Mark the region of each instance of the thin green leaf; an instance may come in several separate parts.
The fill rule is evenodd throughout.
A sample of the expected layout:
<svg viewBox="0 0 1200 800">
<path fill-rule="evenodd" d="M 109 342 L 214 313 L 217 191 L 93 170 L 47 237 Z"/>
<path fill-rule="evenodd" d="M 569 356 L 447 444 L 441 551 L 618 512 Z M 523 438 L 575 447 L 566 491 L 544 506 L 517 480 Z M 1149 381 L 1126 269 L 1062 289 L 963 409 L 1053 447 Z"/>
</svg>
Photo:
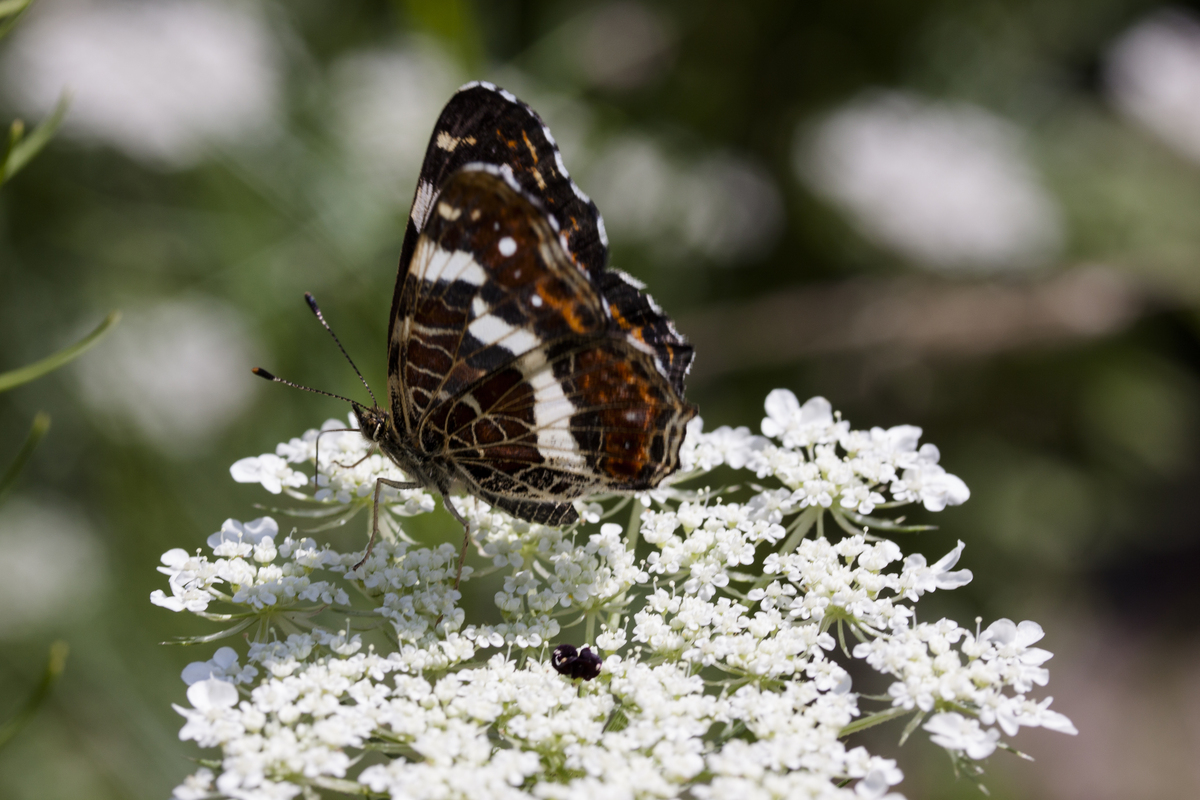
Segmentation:
<svg viewBox="0 0 1200 800">
<path fill-rule="evenodd" d="M 311 784 L 319 788 L 337 792 L 342 794 L 355 795 L 368 795 L 372 793 L 369 787 L 352 780 L 321 776 L 311 779 Z"/>
<path fill-rule="evenodd" d="M 837 622 L 838 641 L 842 651 L 847 658 L 852 658 L 851 654 L 846 644 L 844 633 L 844 627 L 843 620 L 839 619 Z"/>
<path fill-rule="evenodd" d="M 7 181 L 24 167 L 51 139 L 64 118 L 70 103 L 70 96 L 65 91 L 61 96 L 56 107 L 50 116 L 37 125 L 29 135 L 10 143 L 10 147 L 0 171 L 0 183 Z"/>
<path fill-rule="evenodd" d="M 65 641 L 54 641 L 50 647 L 47 663 L 41 679 L 21 709 L 9 720 L 0 727 L 0 748 L 4 747 L 36 714 L 49 695 L 64 670 L 69 647 Z"/>
<path fill-rule="evenodd" d="M 0 161 L 0 183 L 2 183 L 5 169 L 11 154 L 14 149 L 24 135 L 24 123 L 21 119 L 17 119 L 12 122 L 10 126 L 8 139 L 4 150 L 3 157 Z"/>
<path fill-rule="evenodd" d="M 618 732 L 628 727 L 629 721 L 628 717 L 625 712 L 623 706 L 619 705 L 613 709 L 605 723 L 602 732 Z"/>
<path fill-rule="evenodd" d="M 998 742 L 997 747 L 1011 753 L 1023 759 L 1032 762 L 1036 760 L 1033 757 L 1023 752 L 1004 742 Z"/>
<path fill-rule="evenodd" d="M 918 710 L 914 715 L 911 721 L 905 727 L 899 740 L 899 745 L 902 747 L 909 737 L 926 717 L 926 712 Z"/>
<path fill-rule="evenodd" d="M 49 429 L 51 420 L 49 415 L 44 412 L 37 412 L 25 441 L 11 464 L 0 479 L 0 499 L 7 491 L 12 486 L 30 458 L 36 446 Z"/>
<path fill-rule="evenodd" d="M 174 640 L 163 642 L 160 644 L 169 645 L 188 645 L 208 643 L 233 636 L 249 627 L 255 622 L 257 618 L 251 617 L 227 629 L 208 635 L 192 637 L 184 637 Z"/>
<path fill-rule="evenodd" d="M 836 511 L 831 511 L 831 515 L 840 528 L 846 531 L 852 535 L 862 535 L 866 532 L 863 527 L 856 528 L 844 517 L 844 512 Z"/>
<path fill-rule="evenodd" d="M 865 729 L 884 723 L 908 714 L 909 710 L 899 707 L 895 707 L 866 716 L 854 721 L 842 728 L 837 735 L 842 738 Z"/>
<path fill-rule="evenodd" d="M 0 38 L 4 37 L 17 23 L 26 10 L 32 5 L 33 0 L 3 0 L 0 4 L 0 19 L 4 20 L 0 24 Z"/>
<path fill-rule="evenodd" d="M 68 363 L 96 344 L 119 320 L 121 316 L 120 311 L 112 311 L 95 330 L 79 341 L 35 363 L 0 374 L 0 393 L 34 380 Z"/>
<path fill-rule="evenodd" d="M 868 516 L 850 512 L 844 512 L 847 517 L 855 523 L 875 529 L 893 532 L 920 532 L 938 529 L 936 525 L 901 525 L 892 520 Z"/>
<path fill-rule="evenodd" d="M 4 0 L 0 2 L 0 19 L 21 12 L 31 5 L 33 0 Z"/>
</svg>

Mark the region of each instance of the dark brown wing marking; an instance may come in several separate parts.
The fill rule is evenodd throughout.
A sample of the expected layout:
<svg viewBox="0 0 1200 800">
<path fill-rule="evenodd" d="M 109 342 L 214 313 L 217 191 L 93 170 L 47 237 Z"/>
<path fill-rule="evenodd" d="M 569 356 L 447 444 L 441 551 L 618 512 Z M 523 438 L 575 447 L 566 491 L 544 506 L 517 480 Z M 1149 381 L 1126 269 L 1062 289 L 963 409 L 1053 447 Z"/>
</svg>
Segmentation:
<svg viewBox="0 0 1200 800">
<path fill-rule="evenodd" d="M 401 382 L 398 325 L 400 318 L 405 276 L 409 271 L 420 237 L 434 210 L 434 201 L 452 175 L 468 164 L 505 165 L 516 186 L 539 202 L 555 228 L 568 255 L 582 269 L 595 278 L 602 273 L 607 263 L 607 241 L 603 221 L 594 203 L 571 180 L 552 134 L 537 113 L 510 93 L 484 81 L 464 85 L 445 106 L 430 138 L 407 224 L 389 322 L 388 369 L 389 392 L 397 428 L 411 434 L 408 425 L 415 415 L 398 387 Z"/>
<path fill-rule="evenodd" d="M 608 324 L 600 294 L 567 258 L 540 208 L 499 176 L 484 170 L 464 169 L 450 178 L 438 197 L 404 280 L 394 342 L 399 380 L 394 387 L 403 393 L 402 402 L 392 408 L 407 414 L 408 428 L 415 436 L 432 407 L 451 399 L 473 382 L 544 343 L 563 335 L 602 332 Z"/>
<path fill-rule="evenodd" d="M 660 371 L 668 378 L 676 392 L 682 397 L 685 377 L 690 369 L 695 349 L 676 331 L 673 323 L 661 310 L 650 296 L 642 291 L 643 286 L 629 275 L 617 270 L 606 270 L 601 274 L 599 284 L 605 298 L 610 316 L 619 328 L 635 341 L 645 345 L 654 351 Z"/>
<path fill-rule="evenodd" d="M 695 408 L 680 402 L 653 362 L 653 357 L 620 338 L 609 335 L 589 340 L 571 338 L 552 343 L 543 351 L 533 352 L 498 373 L 489 375 L 454 401 L 436 410 L 430 417 L 431 445 L 438 439 L 480 496 L 493 495 L 544 503 L 567 500 L 600 491 L 649 489 L 676 468 L 678 449 Z"/>
</svg>

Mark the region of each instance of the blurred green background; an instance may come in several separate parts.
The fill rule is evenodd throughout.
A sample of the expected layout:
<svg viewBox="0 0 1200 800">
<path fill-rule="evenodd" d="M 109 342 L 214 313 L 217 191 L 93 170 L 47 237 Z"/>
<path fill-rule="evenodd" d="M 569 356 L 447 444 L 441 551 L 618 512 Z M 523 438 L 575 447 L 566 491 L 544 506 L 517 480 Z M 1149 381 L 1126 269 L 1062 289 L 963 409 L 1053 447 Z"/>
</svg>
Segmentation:
<svg viewBox="0 0 1200 800">
<path fill-rule="evenodd" d="M 73 104 L 54 143 L 0 190 L 0 372 L 35 360 L 82 336 L 115 307 L 125 314 L 119 328 L 71 367 L 0 396 L 0 463 L 8 464 L 40 409 L 54 425 L 0 511 L 0 718 L 7 718 L 37 682 L 51 640 L 70 642 L 68 669 L 47 707 L 0 755 L 0 798 L 163 798 L 192 767 L 171 703 L 185 701 L 179 670 L 217 647 L 161 647 L 166 638 L 207 632 L 203 625 L 149 604 L 162 551 L 196 547 L 228 517 L 254 518 L 262 489 L 233 484 L 227 466 L 347 411 L 341 403 L 264 384 L 247 371 L 257 363 L 295 381 L 358 397 L 356 381 L 301 300 L 311 290 L 374 387 L 382 387 L 386 318 L 415 175 L 439 108 L 462 81 L 489 78 L 527 100 L 549 122 L 573 175 L 605 214 L 615 264 L 644 280 L 699 351 L 688 391 L 708 424 L 758 425 L 764 394 L 775 386 L 828 397 L 857 427 L 917 423 L 972 490 L 971 502 L 930 519 L 941 529 L 900 543 L 938 558 L 961 537 L 974 584 L 928 600 L 928 613 L 1038 620 L 1046 628 L 1055 705 L 1081 729 L 1078 738 L 1034 731 L 1015 740 L 1037 763 L 998 753 L 986 764 L 993 798 L 1175 798 L 1200 795 L 1200 582 L 1200 458 L 1200 7 L 1128 0 L 950 0 L 606 2 L 80 2 L 42 0 L 0 45 L 0 121 L 44 119 L 65 87 Z M 919 735 L 897 751 L 898 729 L 872 733 L 872 751 L 899 757 L 910 799 L 978 796 Z"/>
</svg>

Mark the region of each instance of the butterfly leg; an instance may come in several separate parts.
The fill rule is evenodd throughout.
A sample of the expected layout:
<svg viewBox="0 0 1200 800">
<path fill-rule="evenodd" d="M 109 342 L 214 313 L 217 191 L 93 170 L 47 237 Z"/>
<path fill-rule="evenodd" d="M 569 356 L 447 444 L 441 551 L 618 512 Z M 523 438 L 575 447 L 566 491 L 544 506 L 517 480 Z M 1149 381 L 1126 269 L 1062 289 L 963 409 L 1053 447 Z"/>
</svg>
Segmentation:
<svg viewBox="0 0 1200 800">
<path fill-rule="evenodd" d="M 318 480 L 320 463 L 319 458 L 319 448 L 320 438 L 327 433 L 342 432 L 360 432 L 356 428 L 343 428 L 341 429 L 326 429 L 317 434 L 315 442 L 314 473 L 313 483 L 314 487 L 318 485 Z"/>
<path fill-rule="evenodd" d="M 364 564 L 371 552 L 374 543 L 378 535 L 378 521 L 381 489 L 384 485 L 403 490 L 422 488 L 423 485 L 417 482 L 404 482 L 381 478 L 377 478 L 374 494 L 372 525 L 372 532 L 367 547 L 361 560 L 355 564 L 352 570 L 357 570 Z"/>
<path fill-rule="evenodd" d="M 352 469 L 365 461 L 376 453 L 376 449 L 373 445 L 364 457 L 349 465 L 343 464 L 340 462 L 332 462 L 337 466 L 344 469 Z"/>
<path fill-rule="evenodd" d="M 443 505 L 451 514 L 464 527 L 464 536 L 457 568 L 454 587 L 457 591 L 461 579 L 461 575 L 470 540 L 470 526 L 466 519 L 461 515 L 450 501 L 448 495 L 443 492 Z"/>
</svg>

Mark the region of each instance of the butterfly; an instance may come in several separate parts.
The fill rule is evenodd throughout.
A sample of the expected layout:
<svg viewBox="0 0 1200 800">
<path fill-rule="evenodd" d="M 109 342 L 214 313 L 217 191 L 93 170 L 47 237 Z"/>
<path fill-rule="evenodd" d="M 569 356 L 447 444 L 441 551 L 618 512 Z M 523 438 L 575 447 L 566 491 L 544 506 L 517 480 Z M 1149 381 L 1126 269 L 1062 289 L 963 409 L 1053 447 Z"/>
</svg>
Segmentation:
<svg viewBox="0 0 1200 800">
<path fill-rule="evenodd" d="M 682 395 L 694 351 L 637 280 L 608 266 L 608 241 L 598 208 L 570 178 L 557 145 L 540 117 L 512 94 L 486 81 L 462 86 L 442 110 L 428 145 L 407 224 L 389 321 L 387 357 L 387 406 L 374 401 L 370 408 L 349 399 L 362 435 L 411 480 L 377 479 L 371 537 L 364 562 L 378 533 L 378 507 L 381 488 L 428 489 L 442 495 L 444 508 L 464 526 L 459 577 L 470 539 L 470 524 L 446 498 L 460 489 L 517 518 L 547 525 L 566 525 L 579 519 L 573 501 L 598 493 L 650 490 L 677 469 L 686 427 L 697 411 Z M 316 316 L 332 333 L 311 295 L 305 295 Z M 297 386 L 256 368 L 260 377 Z"/>
</svg>

